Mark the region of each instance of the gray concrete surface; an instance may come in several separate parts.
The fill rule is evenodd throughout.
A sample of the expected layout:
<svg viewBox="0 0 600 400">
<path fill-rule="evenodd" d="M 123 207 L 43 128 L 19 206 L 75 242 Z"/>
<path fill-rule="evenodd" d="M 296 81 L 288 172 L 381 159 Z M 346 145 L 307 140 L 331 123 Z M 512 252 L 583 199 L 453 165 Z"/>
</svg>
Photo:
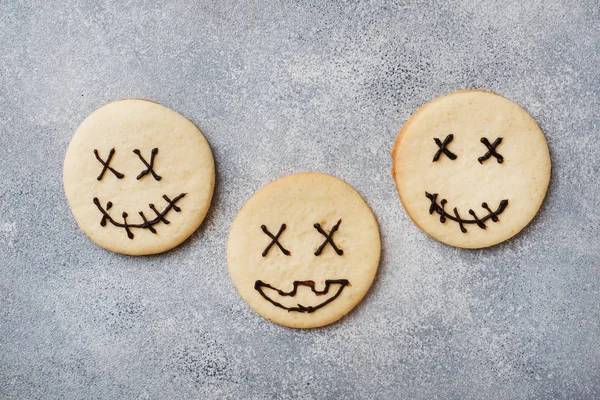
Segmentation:
<svg viewBox="0 0 600 400">
<path fill-rule="evenodd" d="M 2 0 L 0 8 L 0 399 L 9 399 L 569 399 L 600 399 L 600 5 L 596 0 L 552 1 L 300 1 L 24 1 Z M 538 120 L 548 139 L 554 167 L 550 192 L 537 219 L 517 237 L 490 250 L 471 251 L 455 249 L 429 239 L 412 224 L 401 206 L 390 174 L 390 151 L 398 130 L 419 104 L 462 87 L 494 90 L 521 104 Z M 78 229 L 63 195 L 61 175 L 63 157 L 74 130 L 89 113 L 109 101 L 126 97 L 149 98 L 176 110 L 198 124 L 214 149 L 218 172 L 214 204 L 202 228 L 179 248 L 159 256 L 136 258 L 114 254 L 97 247 Z M 380 220 L 384 254 L 377 278 L 366 299 L 347 317 L 328 328 L 306 331 L 281 328 L 257 316 L 239 297 L 228 276 L 225 253 L 228 230 L 238 210 L 255 191 L 276 177 L 309 169 L 329 173 L 348 181 L 363 194 Z"/>
</svg>

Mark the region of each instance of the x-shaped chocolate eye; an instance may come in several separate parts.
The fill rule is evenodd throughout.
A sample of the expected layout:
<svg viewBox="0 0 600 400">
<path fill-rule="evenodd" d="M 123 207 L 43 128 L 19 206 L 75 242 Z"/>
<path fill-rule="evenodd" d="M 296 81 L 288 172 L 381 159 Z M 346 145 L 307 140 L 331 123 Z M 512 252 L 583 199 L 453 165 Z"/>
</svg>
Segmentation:
<svg viewBox="0 0 600 400">
<path fill-rule="evenodd" d="M 99 181 L 103 178 L 103 176 L 107 169 L 111 171 L 118 179 L 121 179 L 125 176 L 109 166 L 109 165 L 112 158 L 115 153 L 115 149 L 113 147 L 110 151 L 106 161 L 102 160 L 99 155 L 98 151 L 94 148 L 94 153 L 96 158 L 103 166 L 103 168 L 100 174 L 97 178 L 98 182 Z"/>
<path fill-rule="evenodd" d="M 434 162 L 438 161 L 442 153 L 443 153 L 448 156 L 451 160 L 455 160 L 457 157 L 456 155 L 447 149 L 447 145 L 453 140 L 453 134 L 449 134 L 444 140 L 443 143 L 438 139 L 440 138 L 434 138 L 435 143 L 437 144 L 439 148 L 434 157 L 432 162 Z"/>
<path fill-rule="evenodd" d="M 341 218 L 332 228 L 328 235 L 321 227 L 319 223 L 313 224 L 317 231 L 327 238 L 325 240 L 317 250 L 314 254 L 318 257 L 322 252 L 325 246 L 329 243 L 339 256 L 343 255 L 343 250 L 339 249 L 334 243 L 332 238 L 334 234 L 338 229 L 342 221 Z"/>
<path fill-rule="evenodd" d="M 136 149 L 132 151 L 137 155 L 147 168 L 147 169 L 143 171 L 137 176 L 137 180 L 139 180 L 143 177 L 149 173 L 151 173 L 154 178 L 158 181 L 159 181 L 163 178 L 154 172 L 153 167 L 155 157 L 158 152 L 158 148 L 154 148 L 151 152 L 150 163 L 147 162 L 142 156 L 140 150 Z"/>
<path fill-rule="evenodd" d="M 500 137 L 495 140 L 493 144 L 490 144 L 490 143 L 487 138 L 483 137 L 482 137 L 480 141 L 487 147 L 488 151 L 484 156 L 478 158 L 479 163 L 481 163 L 481 164 L 492 156 L 496 157 L 498 163 L 502 163 L 503 161 L 503 156 L 496 152 L 496 147 L 502 142 L 503 138 Z"/>
<path fill-rule="evenodd" d="M 289 256 L 292 254 L 279 243 L 279 238 L 284 230 L 286 229 L 286 224 L 282 224 L 276 236 L 270 233 L 265 225 L 261 225 L 261 228 L 264 233 L 272 239 L 272 241 L 266 248 L 262 253 L 262 257 L 266 256 L 273 245 L 277 245 L 283 253 L 284 255 Z"/>
</svg>

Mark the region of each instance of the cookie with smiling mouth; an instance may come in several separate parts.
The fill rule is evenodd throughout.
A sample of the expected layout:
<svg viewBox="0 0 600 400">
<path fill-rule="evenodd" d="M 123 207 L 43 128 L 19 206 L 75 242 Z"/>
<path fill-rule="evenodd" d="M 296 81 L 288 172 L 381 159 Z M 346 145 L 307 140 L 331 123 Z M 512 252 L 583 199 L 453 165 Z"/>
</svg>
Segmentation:
<svg viewBox="0 0 600 400">
<path fill-rule="evenodd" d="M 242 298 L 260 315 L 281 325 L 299 328 L 311 328 L 327 325 L 343 317 L 363 298 L 373 281 L 378 266 L 381 248 L 378 225 L 368 205 L 350 185 L 334 177 L 319 173 L 301 173 L 282 178 L 267 185 L 254 194 L 239 212 L 232 225 L 227 246 L 227 257 L 230 276 Z"/>
<path fill-rule="evenodd" d="M 64 190 L 72 212 L 80 228 L 97 244 L 111 251 L 132 255 L 155 254 L 171 249 L 181 243 L 196 230 L 204 218 L 211 203 L 214 185 L 214 162 L 209 144 L 195 125 L 178 113 L 151 101 L 132 99 L 113 102 L 98 109 L 84 120 L 73 137 L 66 154 L 63 173 Z"/>
<path fill-rule="evenodd" d="M 551 163 L 547 143 L 537 123 L 522 107 L 501 96 L 486 91 L 466 90 L 438 98 L 423 106 L 407 121 L 398 136 L 392 152 L 393 164 L 392 173 L 403 205 L 413 222 L 428 235 L 449 245 L 467 248 L 479 248 L 491 246 L 507 239 L 521 231 L 533 218 L 541 206 L 549 184 Z"/>
</svg>

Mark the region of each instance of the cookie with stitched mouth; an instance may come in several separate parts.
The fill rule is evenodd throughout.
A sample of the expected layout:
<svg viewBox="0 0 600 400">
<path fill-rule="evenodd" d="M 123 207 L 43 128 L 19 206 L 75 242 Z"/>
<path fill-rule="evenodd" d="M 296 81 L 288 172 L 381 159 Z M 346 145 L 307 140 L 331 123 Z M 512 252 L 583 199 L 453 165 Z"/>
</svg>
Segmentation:
<svg viewBox="0 0 600 400">
<path fill-rule="evenodd" d="M 392 152 L 393 164 L 392 172 L 403 206 L 414 223 L 429 236 L 452 246 L 467 248 L 479 248 L 491 246 L 506 240 L 520 232 L 536 215 L 544 199 L 550 179 L 551 161 L 545 137 L 535 120 L 519 105 L 499 95 L 479 90 L 463 90 L 438 98 L 423 106 L 406 122 L 398 136 Z"/>
<path fill-rule="evenodd" d="M 228 238 L 227 259 L 231 278 L 242 298 L 260 315 L 281 325 L 299 328 L 309 328 L 327 325 L 343 317 L 361 300 L 371 286 L 377 270 L 381 248 L 378 224 L 368 205 L 350 185 L 334 177 L 319 173 L 300 173 L 276 180 L 258 191 L 241 209 L 234 221 Z"/>
<path fill-rule="evenodd" d="M 172 110 L 150 101 L 137 99 L 128 99 L 107 104 L 94 112 L 83 121 L 73 137 L 66 153 L 63 172 L 64 190 L 72 212 L 80 228 L 97 244 L 111 251 L 132 255 L 156 254 L 171 249 L 185 240 L 198 228 L 207 213 L 212 198 L 215 175 L 213 156 L 209 144 L 198 128 L 189 120 Z"/>
</svg>

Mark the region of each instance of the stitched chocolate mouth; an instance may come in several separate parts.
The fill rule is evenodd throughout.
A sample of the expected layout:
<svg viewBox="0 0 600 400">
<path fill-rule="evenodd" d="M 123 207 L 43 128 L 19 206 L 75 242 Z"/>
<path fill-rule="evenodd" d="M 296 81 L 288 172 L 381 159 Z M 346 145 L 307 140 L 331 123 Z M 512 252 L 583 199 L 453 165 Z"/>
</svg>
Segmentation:
<svg viewBox="0 0 600 400">
<path fill-rule="evenodd" d="M 447 203 L 447 199 L 442 199 L 438 205 L 437 200 L 438 194 L 436 193 L 432 194 L 425 192 L 426 197 L 432 202 L 429 208 L 429 214 L 433 214 L 435 212 L 440 215 L 440 222 L 445 223 L 447 219 L 449 219 L 458 223 L 460 228 L 463 233 L 467 233 L 467 231 L 463 224 L 475 224 L 480 228 L 485 230 L 487 228 L 485 222 L 491 219 L 494 223 L 499 221 L 498 216 L 504 211 L 508 204 L 508 199 L 501 200 L 496 211 L 492 211 L 486 202 L 482 202 L 481 206 L 489 213 L 480 219 L 473 210 L 469 209 L 469 213 L 474 219 L 464 219 L 460 216 L 456 207 L 453 209 L 454 215 L 451 215 L 446 212 L 444 208 Z"/>
<path fill-rule="evenodd" d="M 150 203 L 149 208 L 156 214 L 155 218 L 148 220 L 142 211 L 137 212 L 142 217 L 143 223 L 133 224 L 127 222 L 128 213 L 124 212 L 122 213 L 123 223 L 119 222 L 112 218 L 108 211 L 113 205 L 113 203 L 109 201 L 106 205 L 106 210 L 102 207 L 98 198 L 94 197 L 93 202 L 103 215 L 99 225 L 105 227 L 108 222 L 117 227 L 124 228 L 127 234 L 129 239 L 133 239 L 135 235 L 131 232 L 131 228 L 147 229 L 154 234 L 158 234 L 154 226 L 160 222 L 167 224 L 171 223 L 165 217 L 168 212 L 172 209 L 176 212 L 180 212 L 181 210 L 175 203 L 187 194 L 183 192 L 172 200 L 164 194 L 163 198 L 167 203 L 167 205 L 160 213 L 156 208 L 154 204 Z"/>
<path fill-rule="evenodd" d="M 259 280 L 256 281 L 254 287 L 261 295 L 261 296 L 274 305 L 290 312 L 302 312 L 311 313 L 321 308 L 335 300 L 341 293 L 346 286 L 350 286 L 349 280 L 343 279 L 336 280 L 326 280 L 324 290 L 320 291 L 315 289 L 315 281 L 293 281 L 293 289 L 289 292 L 285 292 Z M 325 301 L 315 306 L 308 306 L 297 304 L 297 306 L 287 307 L 269 297 L 264 290 L 266 288 L 276 292 L 279 296 L 286 297 L 294 297 L 296 294 L 299 286 L 304 286 L 309 287 L 316 296 L 320 296 L 327 295 L 332 285 L 340 285 L 336 293 Z"/>
</svg>

